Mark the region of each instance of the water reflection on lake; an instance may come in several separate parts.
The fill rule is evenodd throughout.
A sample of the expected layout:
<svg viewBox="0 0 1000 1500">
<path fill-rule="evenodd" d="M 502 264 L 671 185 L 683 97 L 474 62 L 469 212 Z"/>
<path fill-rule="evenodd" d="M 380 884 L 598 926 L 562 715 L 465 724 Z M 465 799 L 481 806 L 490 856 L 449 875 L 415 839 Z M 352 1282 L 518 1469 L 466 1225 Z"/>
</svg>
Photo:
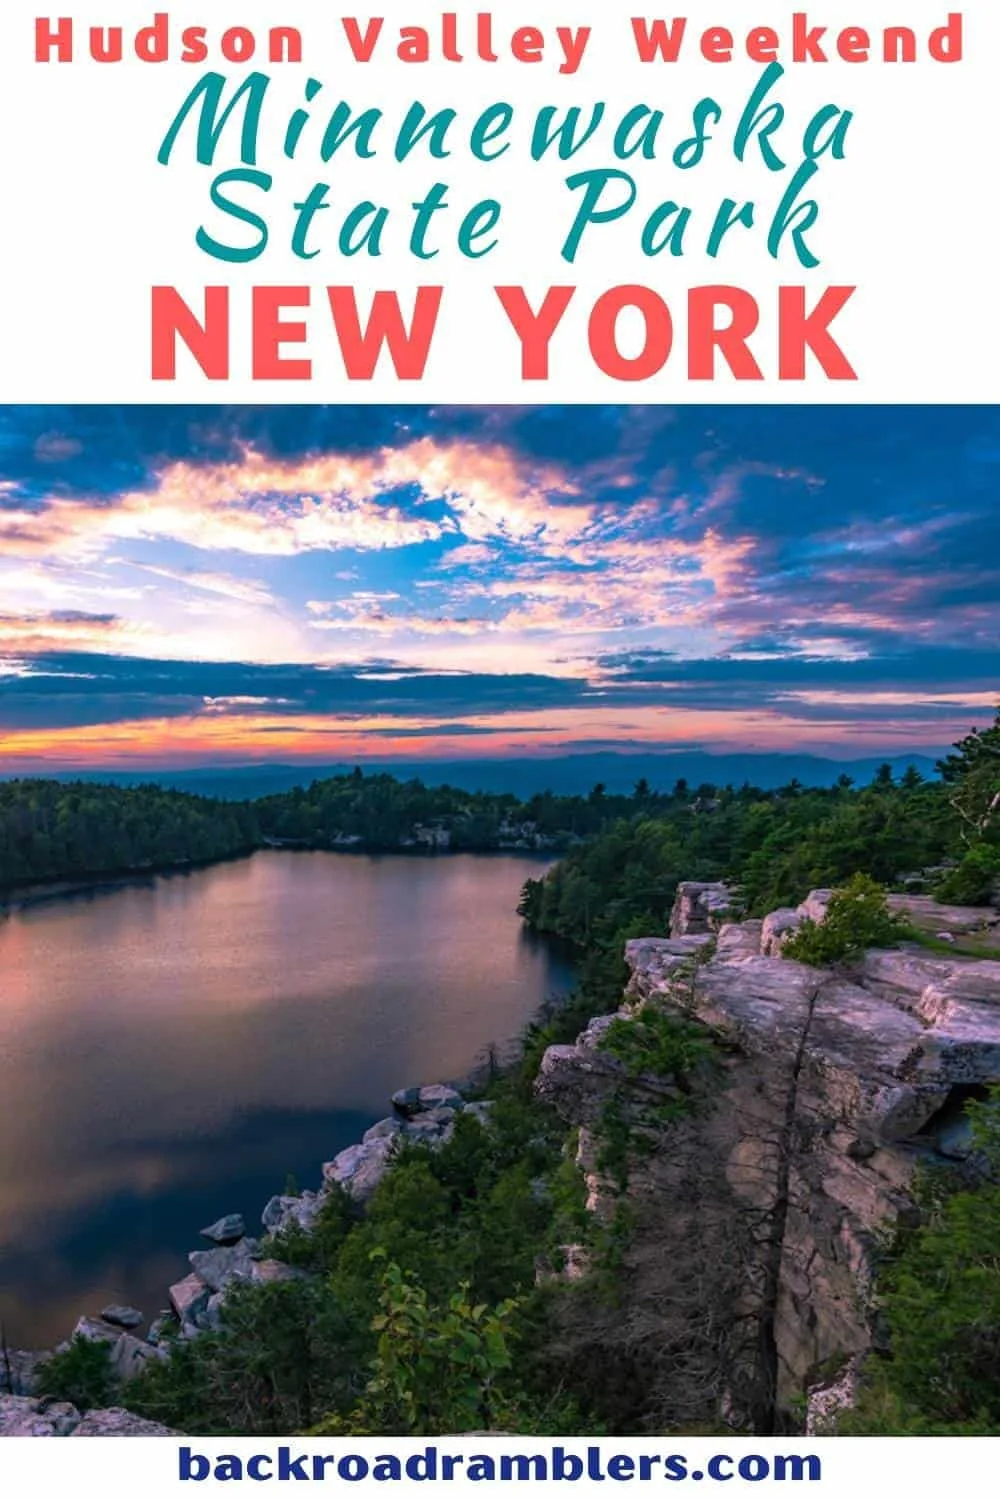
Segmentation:
<svg viewBox="0 0 1000 1500">
<path fill-rule="evenodd" d="M 0 923 L 0 1310 L 9 1343 L 41 1346 L 66 1335 L 79 1312 L 124 1299 L 154 1315 L 205 1225 L 223 1212 L 242 1211 L 255 1224 L 265 1201 L 294 1173 L 303 1186 L 316 1185 L 320 1165 L 386 1112 L 387 1095 L 403 1084 L 461 1076 L 489 1044 L 513 1038 L 546 998 L 571 987 L 569 965 L 524 932 L 514 910 L 520 886 L 541 867 L 530 858 L 458 856 L 430 859 L 268 851 L 237 863 L 28 908 Z"/>
</svg>

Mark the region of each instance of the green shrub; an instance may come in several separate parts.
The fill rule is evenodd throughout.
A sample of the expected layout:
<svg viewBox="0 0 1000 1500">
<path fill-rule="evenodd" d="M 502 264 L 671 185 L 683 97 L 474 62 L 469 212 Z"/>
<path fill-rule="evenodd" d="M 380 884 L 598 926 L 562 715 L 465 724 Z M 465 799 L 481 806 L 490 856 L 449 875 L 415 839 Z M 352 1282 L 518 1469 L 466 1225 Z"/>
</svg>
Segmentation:
<svg viewBox="0 0 1000 1500">
<path fill-rule="evenodd" d="M 587 1209 L 587 1190 L 583 1174 L 576 1161 L 580 1133 L 573 1130 L 565 1146 L 563 1157 L 550 1182 L 552 1217 L 550 1240 L 552 1246 L 584 1240 L 593 1230 L 592 1216 Z"/>
<path fill-rule="evenodd" d="M 782 952 L 784 957 L 819 967 L 824 967 L 858 955 L 870 948 L 894 947 L 907 936 L 907 925 L 889 911 L 884 889 L 869 876 L 860 873 L 854 875 L 844 887 L 834 892 L 830 900 L 825 919 L 819 924 L 808 918 L 784 945 Z"/>
<path fill-rule="evenodd" d="M 596 1164 L 598 1172 L 609 1179 L 613 1184 L 618 1194 L 624 1194 L 628 1186 L 630 1159 L 633 1143 L 633 1131 L 625 1110 L 625 1102 L 622 1091 L 617 1091 L 604 1105 L 599 1116 L 598 1127 L 599 1146 Z"/>
<path fill-rule="evenodd" d="M 125 1403 L 133 1410 L 153 1420 L 196 1434 L 282 1435 L 308 1427 L 332 1407 L 351 1399 L 356 1371 L 367 1355 L 367 1331 L 324 1282 L 317 1278 L 262 1285 L 235 1283 L 226 1296 L 220 1329 L 174 1344 L 169 1359 L 155 1362 L 125 1388 Z"/>
<path fill-rule="evenodd" d="M 600 1050 L 609 1053 L 622 1063 L 630 1077 L 635 1078 L 644 1074 L 683 1081 L 700 1065 L 712 1058 L 714 1049 L 711 1039 L 703 1028 L 670 1013 L 645 1006 L 634 1018 L 619 1017 L 612 1022 L 600 1041 Z"/>
<path fill-rule="evenodd" d="M 499 1415 L 495 1386 L 499 1377 L 511 1368 L 510 1335 L 516 1304 L 508 1302 L 493 1308 L 471 1301 L 469 1284 L 463 1284 L 443 1304 L 433 1305 L 424 1288 L 392 1261 L 385 1264 L 379 1294 L 379 1311 L 372 1323 L 377 1340 L 371 1375 L 360 1400 L 345 1418 L 335 1416 L 318 1425 L 317 1433 L 433 1435 L 491 1429 Z M 373 1260 L 385 1261 L 382 1252 L 375 1252 Z"/>
<path fill-rule="evenodd" d="M 908 1235 L 880 1279 L 882 1311 L 891 1346 L 891 1359 L 874 1361 L 863 1382 L 856 1411 L 840 1423 L 840 1431 L 862 1435 L 1000 1434 L 1000 1264 L 996 1255 L 1000 1237 L 1000 1188 L 990 1184 L 975 1191 L 961 1191 L 945 1198 L 926 1225 Z"/>
<path fill-rule="evenodd" d="M 377 1312 L 378 1280 L 372 1273 L 372 1254 L 381 1250 L 420 1282 L 434 1299 L 443 1296 L 456 1285 L 467 1262 L 468 1243 L 455 1219 L 450 1197 L 431 1171 L 430 1151 L 403 1154 L 369 1200 L 367 1216 L 345 1241 L 331 1279 L 339 1295 L 368 1326 Z"/>
<path fill-rule="evenodd" d="M 69 1402 L 82 1411 L 109 1405 L 114 1398 L 117 1384 L 110 1362 L 110 1352 L 108 1343 L 75 1335 L 66 1350 L 54 1354 L 38 1368 L 37 1394 L 61 1401 Z"/>
<path fill-rule="evenodd" d="M 919 1233 L 893 1270 L 886 1314 L 893 1351 L 893 1385 L 905 1397 L 945 1422 L 1000 1425 L 1000 1268 L 996 1259 L 1000 1238 L 1000 1189 L 993 1186 L 952 1196 L 932 1223 Z"/>
<path fill-rule="evenodd" d="M 982 1175 L 978 1187 L 949 1172 L 935 1171 L 918 1178 L 918 1193 L 926 1218 L 919 1228 L 899 1231 L 878 1276 L 877 1289 L 892 1357 L 869 1361 L 855 1408 L 838 1423 L 840 1432 L 859 1435 L 1000 1435 L 1000 1185 L 1000 1091 L 995 1087 L 985 1101 L 971 1101 L 966 1107 L 972 1123 L 972 1137 Z"/>
<path fill-rule="evenodd" d="M 962 905 L 984 905 L 990 902 L 1000 877 L 1000 848 L 982 842 L 969 850 L 958 865 L 949 872 L 933 891 L 936 900 Z"/>
</svg>

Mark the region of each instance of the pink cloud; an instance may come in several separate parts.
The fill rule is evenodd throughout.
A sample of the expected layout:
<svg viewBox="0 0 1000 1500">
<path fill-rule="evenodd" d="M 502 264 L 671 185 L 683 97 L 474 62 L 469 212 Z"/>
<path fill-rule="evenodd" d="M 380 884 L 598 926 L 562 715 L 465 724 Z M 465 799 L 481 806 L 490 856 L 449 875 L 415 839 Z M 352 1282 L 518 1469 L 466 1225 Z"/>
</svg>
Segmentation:
<svg viewBox="0 0 1000 1500">
<path fill-rule="evenodd" d="M 504 448 L 422 438 L 397 448 L 385 447 L 364 456 L 335 454 L 284 462 L 248 449 L 237 462 L 206 464 L 180 460 L 162 467 L 149 489 L 125 492 L 113 498 L 49 496 L 40 508 L 10 503 L 0 514 L 0 555 L 35 555 L 55 551 L 78 557 L 123 540 L 169 539 L 199 548 L 282 556 L 313 550 L 379 550 L 439 539 L 449 532 L 479 543 L 491 537 L 556 545 L 584 532 L 594 516 L 592 506 L 556 503 L 552 497 L 575 495 L 575 489 L 556 467 L 530 468 Z M 399 486 L 414 486 L 425 499 L 445 500 L 452 515 L 442 522 L 393 506 L 386 494 Z"/>
</svg>

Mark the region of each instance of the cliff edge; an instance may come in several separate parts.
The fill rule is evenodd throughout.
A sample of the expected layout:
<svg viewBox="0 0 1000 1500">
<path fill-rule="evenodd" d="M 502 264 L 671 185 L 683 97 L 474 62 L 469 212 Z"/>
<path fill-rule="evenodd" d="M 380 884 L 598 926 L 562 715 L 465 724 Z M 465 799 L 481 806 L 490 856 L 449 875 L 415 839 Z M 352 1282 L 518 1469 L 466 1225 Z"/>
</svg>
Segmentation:
<svg viewBox="0 0 1000 1500">
<path fill-rule="evenodd" d="M 800 907 L 739 921 L 736 895 L 721 884 L 682 883 L 673 909 L 670 937 L 631 940 L 625 954 L 631 975 L 618 1021 L 626 1023 L 661 1012 L 701 1024 L 717 1041 L 721 1063 L 697 1088 L 695 1106 L 684 1118 L 649 1131 L 628 1185 L 640 1242 L 622 1273 L 633 1282 L 628 1307 L 644 1302 L 643 1333 L 648 1358 L 660 1299 L 673 1365 L 700 1337 L 703 1395 L 736 1426 L 764 1432 L 780 1429 L 810 1391 L 839 1376 L 878 1339 L 871 1295 L 873 1260 L 879 1237 L 915 1210 L 909 1188 L 920 1160 L 961 1160 L 972 1151 L 964 1107 L 1000 1079 L 1000 961 L 930 951 L 915 943 L 866 952 L 854 962 L 819 969 L 781 956 L 789 935 L 805 921 L 822 922 L 831 893 L 815 890 Z M 597 1167 L 607 1099 L 655 1087 L 656 1080 L 627 1078 L 601 1045 L 611 1018 L 594 1021 L 572 1047 L 549 1048 L 539 1075 L 538 1090 L 584 1130 L 591 1168 L 591 1204 L 607 1213 L 614 1187 Z M 690 1287 L 679 1300 L 642 1267 L 652 1233 L 683 1281 L 693 1259 L 712 1268 L 711 1309 Z M 1000 922 L 997 912 L 934 910 L 924 901 L 921 925 L 964 922 L 965 933 Z M 708 1316 L 716 1331 L 705 1338 L 694 1325 Z"/>
</svg>

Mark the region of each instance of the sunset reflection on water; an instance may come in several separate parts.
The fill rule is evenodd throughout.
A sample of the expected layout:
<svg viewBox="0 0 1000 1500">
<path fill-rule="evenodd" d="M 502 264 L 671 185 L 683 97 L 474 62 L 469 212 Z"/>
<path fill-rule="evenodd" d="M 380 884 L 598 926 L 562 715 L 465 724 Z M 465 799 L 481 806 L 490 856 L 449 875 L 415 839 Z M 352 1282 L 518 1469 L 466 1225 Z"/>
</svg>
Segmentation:
<svg viewBox="0 0 1000 1500">
<path fill-rule="evenodd" d="M 241 1211 L 255 1224 L 266 1200 L 293 1172 L 304 1187 L 316 1183 L 321 1165 L 386 1111 L 388 1095 L 400 1085 L 463 1075 L 488 1044 L 515 1036 L 547 996 L 569 988 L 569 966 L 523 933 L 514 910 L 521 883 L 540 866 L 525 858 L 458 856 L 433 859 L 268 852 L 238 863 L 32 907 L 0 921 L 0 1085 L 5 1125 L 0 1144 L 0 1311 L 11 1343 L 40 1345 L 66 1335 L 78 1315 L 113 1299 L 133 1302 L 151 1317 L 163 1304 L 167 1284 L 183 1274 L 202 1225 L 224 1212 Z"/>
</svg>

